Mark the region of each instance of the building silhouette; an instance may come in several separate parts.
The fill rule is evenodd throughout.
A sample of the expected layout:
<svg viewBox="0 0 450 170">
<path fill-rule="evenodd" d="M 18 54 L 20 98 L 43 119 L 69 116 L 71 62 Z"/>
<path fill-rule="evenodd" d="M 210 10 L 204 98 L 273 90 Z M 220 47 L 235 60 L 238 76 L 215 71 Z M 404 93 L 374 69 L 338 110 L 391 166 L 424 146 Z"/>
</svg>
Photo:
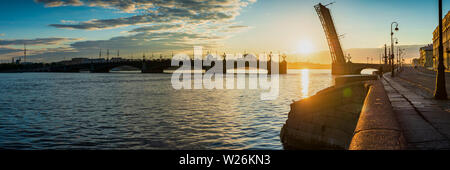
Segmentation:
<svg viewBox="0 0 450 170">
<path fill-rule="evenodd" d="M 450 51 L 450 29 L 449 31 L 450 23 L 450 10 L 443 19 L 442 23 L 443 23 L 443 36 L 444 60 L 444 65 L 447 70 L 450 70 L 450 66 L 449 68 L 450 63 L 450 59 L 449 55 Z M 437 71 L 439 52 L 439 26 L 437 26 L 433 33 L 433 57 L 434 55 L 433 68 Z"/>
</svg>

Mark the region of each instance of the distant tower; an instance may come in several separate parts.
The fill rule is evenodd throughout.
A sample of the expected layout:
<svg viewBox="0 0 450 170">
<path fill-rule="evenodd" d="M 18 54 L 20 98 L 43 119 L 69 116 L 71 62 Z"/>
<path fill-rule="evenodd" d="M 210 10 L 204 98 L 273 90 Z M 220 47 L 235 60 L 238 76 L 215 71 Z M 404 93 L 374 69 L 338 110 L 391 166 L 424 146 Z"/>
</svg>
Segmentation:
<svg viewBox="0 0 450 170">
<path fill-rule="evenodd" d="M 272 50 L 269 55 L 269 61 L 272 61 L 272 53 L 273 55 Z"/>
<path fill-rule="evenodd" d="M 143 61 L 145 61 L 145 53 L 143 53 Z"/>
<path fill-rule="evenodd" d="M 109 49 L 107 49 L 107 60 L 109 60 Z"/>
<path fill-rule="evenodd" d="M 392 49 L 388 48 L 388 56 L 386 56 L 390 58 L 387 58 L 388 62 L 389 66 L 390 65 L 392 64 L 391 55 L 391 50 Z"/>
<path fill-rule="evenodd" d="M 384 57 L 384 64 L 387 65 L 388 63 L 388 59 L 387 50 L 387 46 L 385 43 L 384 51 L 385 50 L 384 54 L 385 52 Z"/>
<path fill-rule="evenodd" d="M 102 56 L 102 49 L 100 49 L 99 54 L 99 58 L 103 57 Z"/>
<path fill-rule="evenodd" d="M 225 60 L 226 60 L 226 52 L 224 52 L 222 56 L 222 59 Z"/>
<path fill-rule="evenodd" d="M 24 42 L 24 62 L 26 62 L 26 44 Z"/>
<path fill-rule="evenodd" d="M 283 62 L 286 61 L 287 55 L 285 54 L 282 55 L 282 60 Z"/>
<path fill-rule="evenodd" d="M 117 53 L 117 58 L 121 57 L 120 56 L 120 50 L 118 50 Z"/>
</svg>

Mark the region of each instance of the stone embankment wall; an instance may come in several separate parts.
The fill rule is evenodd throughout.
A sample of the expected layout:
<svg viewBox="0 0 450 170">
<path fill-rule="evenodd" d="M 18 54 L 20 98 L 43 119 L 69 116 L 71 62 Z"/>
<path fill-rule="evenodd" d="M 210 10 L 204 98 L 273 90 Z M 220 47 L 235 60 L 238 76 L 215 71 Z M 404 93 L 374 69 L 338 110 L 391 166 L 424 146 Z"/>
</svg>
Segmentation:
<svg viewBox="0 0 450 170">
<path fill-rule="evenodd" d="M 377 76 L 345 76 L 335 79 L 336 85 L 324 90 L 309 98 L 291 104 L 291 110 L 285 125 L 282 128 L 280 136 L 285 149 L 336 149 L 369 150 L 373 149 L 380 150 L 386 150 L 403 149 L 405 145 L 404 139 L 396 119 L 389 100 L 382 84 Z"/>
<path fill-rule="evenodd" d="M 285 149 L 348 149 L 363 106 L 364 100 L 367 95 L 368 88 L 364 82 L 354 82 L 349 84 L 334 86 L 324 90 L 309 98 L 291 104 L 291 110 L 286 123 L 283 127 L 280 136 Z"/>
</svg>

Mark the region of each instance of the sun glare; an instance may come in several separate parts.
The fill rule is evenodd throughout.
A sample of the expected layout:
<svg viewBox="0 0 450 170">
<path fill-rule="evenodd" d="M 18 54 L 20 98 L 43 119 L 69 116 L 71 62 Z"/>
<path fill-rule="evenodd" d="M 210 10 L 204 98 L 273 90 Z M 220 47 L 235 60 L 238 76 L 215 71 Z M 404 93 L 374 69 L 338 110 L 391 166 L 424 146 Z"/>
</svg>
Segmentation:
<svg viewBox="0 0 450 170">
<path fill-rule="evenodd" d="M 309 41 L 304 40 L 300 42 L 298 46 L 298 52 L 302 54 L 309 54 L 313 52 L 314 51 L 314 47 L 312 43 Z"/>
</svg>

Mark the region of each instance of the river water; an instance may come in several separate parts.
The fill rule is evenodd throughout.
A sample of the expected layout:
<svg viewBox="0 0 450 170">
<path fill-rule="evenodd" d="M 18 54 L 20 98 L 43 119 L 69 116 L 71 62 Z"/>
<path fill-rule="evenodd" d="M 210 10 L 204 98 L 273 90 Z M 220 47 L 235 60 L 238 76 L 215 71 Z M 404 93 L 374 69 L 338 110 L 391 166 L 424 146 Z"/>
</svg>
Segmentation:
<svg viewBox="0 0 450 170">
<path fill-rule="evenodd" d="M 331 70 L 289 70 L 289 75 L 280 75 L 280 94 L 278 99 L 273 101 L 260 101 L 260 94 L 266 90 L 176 90 L 171 87 L 171 74 L 148 74 L 126 73 L 93 74 L 87 73 L 10 73 L 0 74 L 0 148 L 7 149 L 171 149 L 228 149 L 236 150 L 247 149 L 255 149 L 276 150 L 283 149 L 279 136 L 280 130 L 286 120 L 292 101 L 310 96 L 323 89 L 332 85 Z"/>
</svg>

